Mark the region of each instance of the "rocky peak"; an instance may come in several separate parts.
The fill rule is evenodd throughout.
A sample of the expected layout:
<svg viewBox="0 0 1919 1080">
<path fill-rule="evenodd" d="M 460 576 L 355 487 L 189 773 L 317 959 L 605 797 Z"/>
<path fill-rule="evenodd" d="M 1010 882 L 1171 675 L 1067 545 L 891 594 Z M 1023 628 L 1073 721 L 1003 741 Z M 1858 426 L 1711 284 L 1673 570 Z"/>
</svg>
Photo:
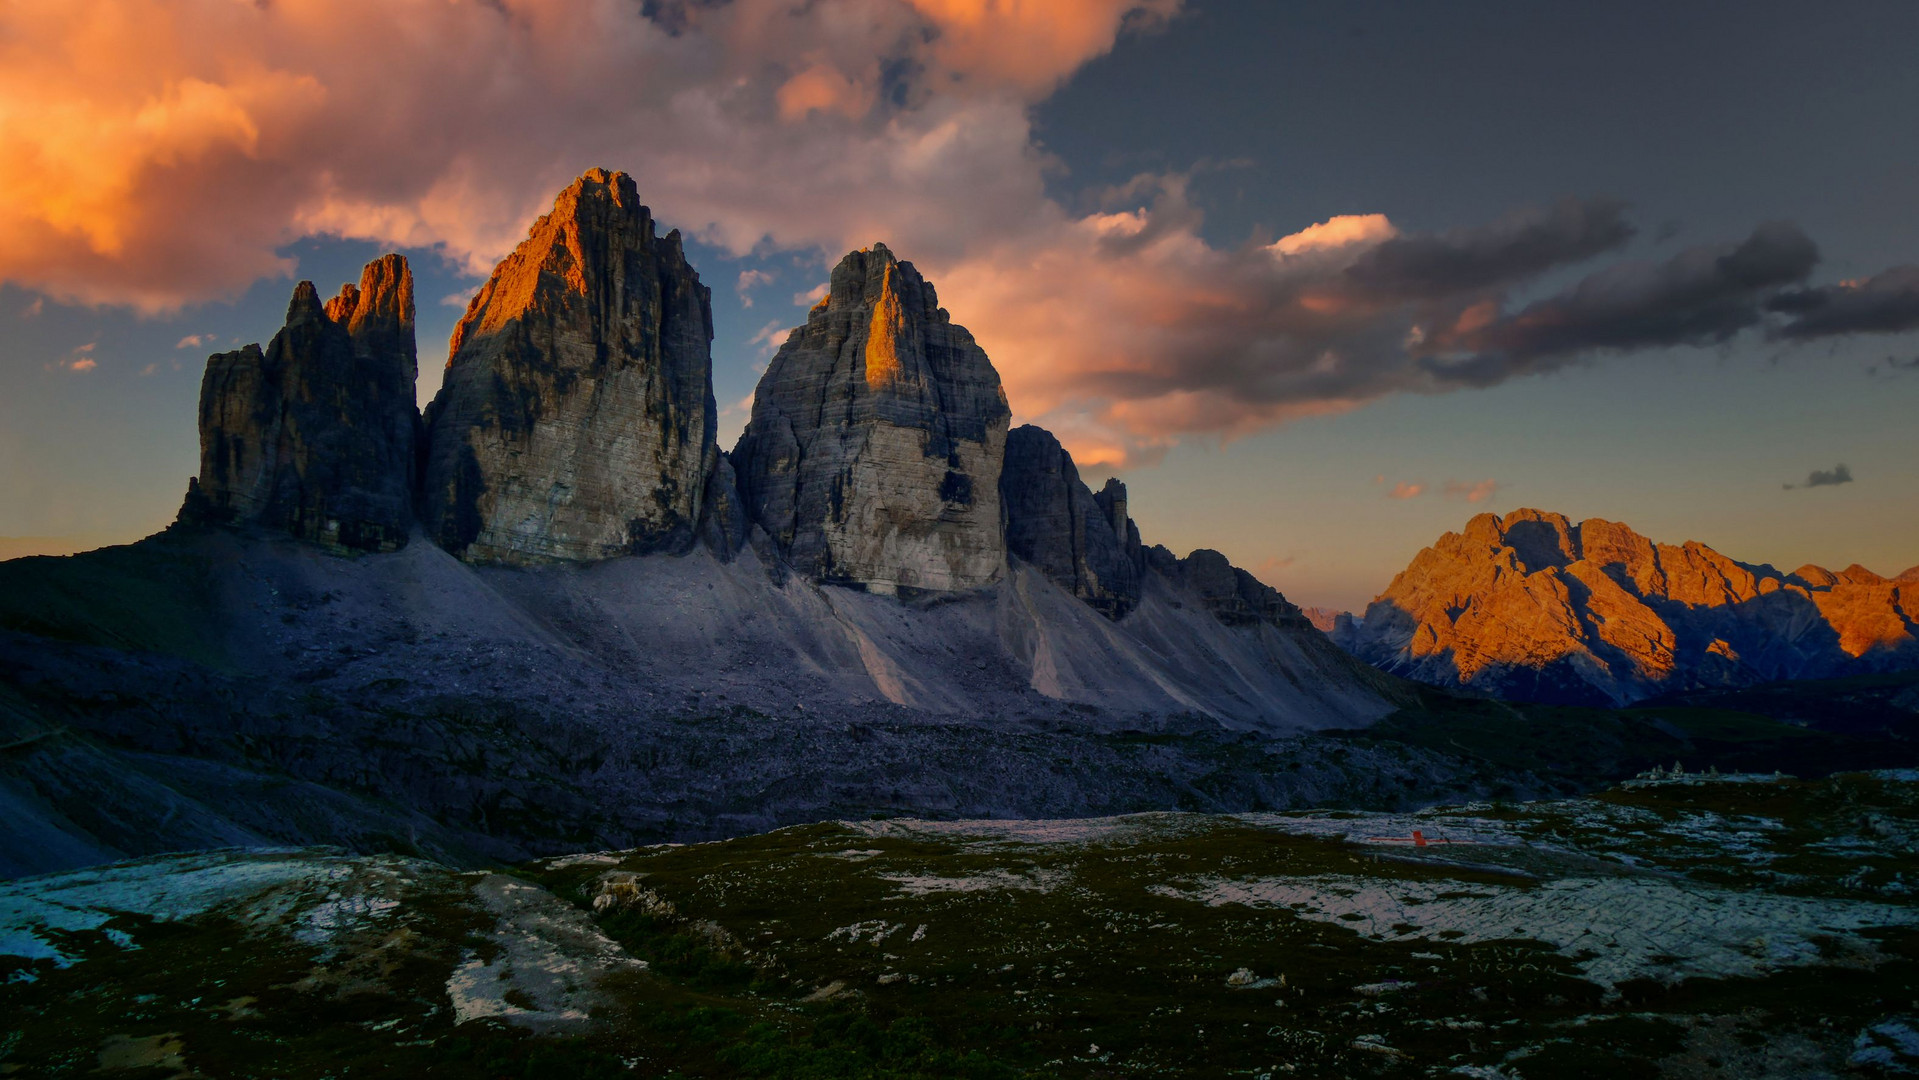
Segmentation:
<svg viewBox="0 0 1919 1080">
<path fill-rule="evenodd" d="M 1576 528 L 1562 515 L 1521 508 L 1502 518 L 1489 513 L 1477 515 L 1468 524 L 1464 533 L 1465 539 L 1495 548 L 1508 547 L 1512 549 L 1520 567 L 1527 572 L 1536 572 L 1551 567 L 1562 567 L 1579 558 L 1579 542 Z"/>
<path fill-rule="evenodd" d="M 417 378 L 417 357 L 413 281 L 405 258 L 398 254 L 387 254 L 365 265 L 359 284 L 343 283 L 340 293 L 325 306 L 325 313 L 330 320 L 346 329 L 363 354 L 403 357 L 413 377 Z"/>
<path fill-rule="evenodd" d="M 1126 485 L 1116 478 L 1109 477 L 1100 491 L 1093 496 L 1115 537 L 1120 540 L 1123 546 L 1137 546 L 1138 542 L 1130 520 L 1127 490 Z"/>
<path fill-rule="evenodd" d="M 709 291 L 686 261 L 677 231 L 661 236 L 628 175 L 594 168 L 570 185 L 471 301 L 451 340 L 445 384 L 428 412 L 429 446 L 424 492 L 427 525 L 443 547 L 471 561 L 514 563 L 593 560 L 628 553 L 684 550 L 695 538 L 707 486 L 718 463 L 710 352 L 712 328 Z"/>
<path fill-rule="evenodd" d="M 1249 572 L 1232 565 L 1225 555 L 1213 549 L 1197 549 L 1179 562 L 1179 577 L 1186 587 L 1198 595 L 1217 618 L 1229 625 L 1248 626 L 1265 623 L 1277 626 L 1305 629 L 1312 627 L 1300 608 L 1286 600 L 1278 590 L 1261 582 Z"/>
<path fill-rule="evenodd" d="M 1337 638 L 1358 655 L 1386 669 L 1436 684 L 1473 686 L 1512 697 L 1615 705 L 1669 690 L 1872 671 L 1919 662 L 1919 594 L 1856 565 L 1838 574 L 1810 565 L 1783 576 L 1771 567 L 1737 562 L 1694 540 L 1677 546 L 1655 543 L 1622 524 L 1592 518 L 1573 525 L 1562 515 L 1520 509 L 1502 518 L 1484 513 L 1419 553 L 1350 630 Z"/>
<path fill-rule="evenodd" d="M 790 566 L 816 579 L 891 593 L 903 590 L 941 593 L 973 589 L 999 578 L 1005 563 L 998 484 L 1010 413 L 997 373 L 982 348 L 939 307 L 935 290 L 914 267 L 879 245 L 846 255 L 832 272 L 829 293 L 775 355 L 757 388 L 751 421 L 732 455 L 747 516 L 765 530 Z"/>
<path fill-rule="evenodd" d="M 1071 456 L 1051 433 L 1030 424 L 1009 431 L 999 486 L 1004 512 L 1007 550 L 1109 617 L 1117 620 L 1135 608 L 1140 600 L 1139 570 L 1126 548 L 1125 487 L 1112 479 L 1097 496 L 1081 481 Z"/>
<path fill-rule="evenodd" d="M 201 465 L 180 514 L 184 523 L 259 525 L 335 548 L 380 551 L 404 547 L 413 518 L 411 497 L 418 419 L 413 395 L 416 375 L 411 274 L 405 259 L 395 253 L 367 265 L 358 286 L 348 284 L 332 303 L 323 304 L 313 283 L 300 281 L 290 299 L 285 324 L 263 351 L 258 345 L 210 357 L 203 381 L 200 404 Z"/>
</svg>

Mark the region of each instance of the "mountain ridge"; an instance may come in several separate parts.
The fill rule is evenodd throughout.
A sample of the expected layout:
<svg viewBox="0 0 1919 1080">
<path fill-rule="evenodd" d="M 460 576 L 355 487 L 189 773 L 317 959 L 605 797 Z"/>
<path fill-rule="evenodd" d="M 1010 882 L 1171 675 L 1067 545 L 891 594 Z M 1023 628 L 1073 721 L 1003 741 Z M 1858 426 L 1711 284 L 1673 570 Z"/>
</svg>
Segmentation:
<svg viewBox="0 0 1919 1080">
<path fill-rule="evenodd" d="M 1658 544 L 1621 524 L 1595 518 L 1576 523 L 1559 514 L 1523 508 L 1503 516 L 1481 514 L 1420 552 L 1358 620 L 1345 620 L 1332 631 L 1338 644 L 1378 667 L 1422 682 L 1535 701 L 1618 705 L 1673 691 L 1748 685 L 1780 679 L 1820 678 L 1919 667 L 1919 578 L 1882 576 L 1855 565 L 1837 573 L 1809 565 L 1789 573 L 1732 559 L 1695 540 L 1678 545 Z"/>
</svg>

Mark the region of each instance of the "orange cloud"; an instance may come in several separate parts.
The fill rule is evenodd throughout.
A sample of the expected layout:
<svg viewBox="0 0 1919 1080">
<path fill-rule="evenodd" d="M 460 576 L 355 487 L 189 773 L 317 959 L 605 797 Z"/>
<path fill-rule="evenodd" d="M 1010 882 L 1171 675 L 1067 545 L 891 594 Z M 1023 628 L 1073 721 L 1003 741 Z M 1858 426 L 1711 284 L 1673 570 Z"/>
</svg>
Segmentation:
<svg viewBox="0 0 1919 1080">
<path fill-rule="evenodd" d="M 87 343 L 75 347 L 68 356 L 59 359 L 45 365 L 47 371 L 64 370 L 79 373 L 91 371 L 97 367 L 97 361 L 90 356 L 96 346 L 95 343 Z"/>
<path fill-rule="evenodd" d="M 866 115 L 872 107 L 875 94 L 871 86 L 850 79 L 835 68 L 824 64 L 816 64 L 793 76 L 778 88 L 776 97 L 781 117 L 788 121 L 802 120 L 814 112 L 836 112 L 856 120 Z"/>
<path fill-rule="evenodd" d="M 995 358 L 1018 418 L 1050 426 L 1085 464 L 1142 464 L 1193 435 L 1228 440 L 1280 423 L 1353 409 L 1384 394 L 1465 386 L 1459 372 L 1434 372 L 1432 338 L 1470 321 L 1508 282 L 1618 240 L 1618 206 L 1578 203 L 1446 234 L 1402 237 L 1383 214 L 1334 215 L 1273 242 L 1225 249 L 1207 242 L 1181 174 L 1145 175 L 1096 195 L 1097 211 L 1079 214 L 1047 192 L 1056 164 L 1034 136 L 1033 105 L 1128 31 L 1175 16 L 1181 0 L 751 0 L 643 5 L 624 0 L 21 0 L 0 7 L 0 280 L 61 300 L 163 310 L 226 295 L 294 268 L 281 249 L 315 233 L 437 251 L 475 274 L 485 273 L 582 167 L 628 168 L 658 220 L 726 251 L 839 253 L 883 239 L 940 285 L 947 307 Z M 1473 280 L 1448 292 L 1462 265 Z"/>
<path fill-rule="evenodd" d="M 940 64 L 961 78 L 1000 80 L 1030 93 L 1046 93 L 1085 63 L 1109 51 L 1124 29 L 1160 24 L 1180 10 L 1183 0 L 1142 0 L 1128 3 L 1111 0 L 909 0 L 910 5 L 939 29 L 932 51 Z"/>
<path fill-rule="evenodd" d="M 1374 244 L 1396 235 L 1397 231 L 1385 214 L 1336 216 L 1279 239 L 1269 246 L 1276 255 L 1287 256 L 1330 248 L 1344 247 L 1359 244 Z"/>
<path fill-rule="evenodd" d="M 1472 504 L 1489 501 L 1497 492 L 1499 485 L 1495 480 L 1487 479 L 1475 482 L 1448 481 L 1444 486 L 1444 494 L 1450 498 L 1458 498 Z"/>
<path fill-rule="evenodd" d="M 1452 338 L 1462 339 L 1483 329 L 1497 320 L 1500 311 L 1498 301 L 1489 299 L 1473 305 L 1461 312 L 1453 324 L 1451 332 Z"/>
<path fill-rule="evenodd" d="M 1387 493 L 1387 497 L 1398 500 L 1405 500 L 1415 498 L 1424 493 L 1426 486 L 1422 483 L 1410 483 L 1402 481 L 1398 483 Z"/>
<path fill-rule="evenodd" d="M 566 181 L 591 163 L 629 167 L 662 218 L 739 252 L 759 246 L 827 249 L 934 231 L 934 220 L 967 221 L 992 204 L 1013 220 L 1046 200 L 1025 110 L 1086 60 L 1108 51 L 1126 27 L 1172 14 L 1180 0 L 824 0 L 740 0 L 724 5 L 664 5 L 650 13 L 624 0 L 21 0 L 0 9 L 0 278 L 66 301 L 131 305 L 149 313 L 238 292 L 253 281 L 293 270 L 279 248 L 318 232 L 444 251 L 471 271 L 487 270 Z M 880 103 L 878 71 L 909 72 Z"/>
</svg>

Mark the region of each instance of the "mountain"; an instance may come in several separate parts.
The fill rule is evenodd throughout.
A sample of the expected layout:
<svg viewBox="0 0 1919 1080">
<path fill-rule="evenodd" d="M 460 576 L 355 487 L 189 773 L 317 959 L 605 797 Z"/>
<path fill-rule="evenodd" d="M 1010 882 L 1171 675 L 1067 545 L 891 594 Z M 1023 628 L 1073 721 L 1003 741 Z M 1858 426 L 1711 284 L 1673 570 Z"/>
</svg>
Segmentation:
<svg viewBox="0 0 1919 1080">
<path fill-rule="evenodd" d="M 257 344 L 209 359 L 200 399 L 201 466 L 190 486 L 182 517 L 195 522 L 259 525 L 343 550 L 390 551 L 406 545 L 413 520 L 413 493 L 419 420 L 413 399 L 417 369 L 412 276 L 404 257 L 390 254 L 367 265 L 358 285 L 348 284 L 323 306 L 312 283 L 302 282 L 290 301 L 286 322 L 264 351 Z"/>
<path fill-rule="evenodd" d="M 1301 611 L 1312 625 L 1323 632 L 1330 634 L 1334 633 L 1341 616 L 1351 617 L 1349 612 L 1340 609 L 1318 606 L 1304 607 Z"/>
<path fill-rule="evenodd" d="M 452 338 L 445 384 L 422 420 L 414 409 L 411 282 L 399 257 L 385 256 L 330 305 L 303 281 L 272 344 L 210 359 L 201 415 L 203 465 L 174 528 L 128 548 L 0 563 L 0 804 L 9 818 L 0 874 L 34 872 L 122 855 L 235 844 L 322 843 L 470 861 L 721 835 L 872 811 L 1034 817 L 1179 807 L 1228 810 L 1363 799 L 1398 806 L 1432 792 L 1480 793 L 1491 783 L 1475 768 L 1423 750 L 1358 748 L 1309 733 L 1366 726 L 1412 699 L 1410 688 L 1332 646 L 1284 597 L 1211 549 L 1179 556 L 1142 542 L 1117 480 L 1091 491 L 1056 438 L 1035 427 L 1008 434 L 1010 411 L 993 364 L 914 267 L 878 244 L 840 260 L 828 295 L 768 365 L 747 430 L 730 454 L 715 446 L 708 291 L 624 174 L 593 169 L 567 188 L 473 299 Z"/>
<path fill-rule="evenodd" d="M 1129 521 L 1125 486 L 1112 478 L 1097 496 L 1081 480 L 1071 456 L 1050 432 L 1026 424 L 1009 432 L 999 484 L 1002 505 L 1006 508 L 1006 540 L 1009 551 L 1045 574 L 1050 580 L 1116 621 L 1139 606 L 1144 568 L 1137 529 Z"/>
<path fill-rule="evenodd" d="M 883 244 L 847 254 L 832 272 L 828 293 L 776 353 L 756 390 L 751 419 L 732 456 L 747 514 L 772 538 L 783 560 L 811 578 L 891 594 L 904 590 L 947 594 L 991 584 L 1005 573 L 1005 550 L 997 485 L 1011 415 L 997 372 L 974 338 L 939 306 L 935 290 L 909 262 L 899 262 Z"/>
<path fill-rule="evenodd" d="M 630 177 L 596 168 L 572 183 L 474 297 L 452 336 L 444 385 L 426 412 L 428 442 L 423 497 L 428 533 L 442 546 L 468 560 L 513 564 L 588 560 L 660 550 L 685 551 L 693 542 L 707 483 L 717 458 L 710 352 L 712 325 L 709 292 L 686 261 L 678 231 L 660 236 Z"/>
<path fill-rule="evenodd" d="M 1674 546 L 1653 542 L 1621 524 L 1594 518 L 1575 524 L 1558 514 L 1522 508 L 1502 517 L 1484 513 L 1419 553 L 1354 624 L 1335 628 L 1334 637 L 1346 649 L 1383 669 L 1418 681 L 1522 700 L 1619 705 L 1664 693 L 1789 679 L 1812 679 L 1919 667 L 1919 585 L 1909 575 L 1888 579 L 1856 565 L 1836 573 L 1812 565 L 1784 574 L 1769 566 L 1737 562 L 1696 541 Z"/>
</svg>

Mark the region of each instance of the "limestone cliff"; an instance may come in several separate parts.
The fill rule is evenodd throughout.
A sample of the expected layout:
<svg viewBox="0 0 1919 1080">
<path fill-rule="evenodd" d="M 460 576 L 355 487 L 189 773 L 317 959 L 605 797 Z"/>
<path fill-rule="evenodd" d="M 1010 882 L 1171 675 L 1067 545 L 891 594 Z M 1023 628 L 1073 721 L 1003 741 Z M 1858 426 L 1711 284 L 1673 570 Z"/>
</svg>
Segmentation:
<svg viewBox="0 0 1919 1080">
<path fill-rule="evenodd" d="M 594 560 L 629 553 L 685 550 L 694 540 L 717 455 L 710 355 L 712 328 L 709 291 L 686 261 L 677 230 L 660 237 L 629 176 L 595 169 L 573 182 L 475 296 L 452 337 L 444 386 L 428 410 L 429 443 L 423 497 L 427 530 L 443 547 L 469 561 L 516 564 Z"/>
<path fill-rule="evenodd" d="M 1519 699 L 1605 704 L 1629 703 L 1661 692 L 1793 678 L 1813 678 L 1919 666 L 1919 585 L 1852 567 L 1837 574 L 1810 565 L 1785 575 L 1769 566 L 1739 563 L 1696 541 L 1677 546 L 1656 543 L 1619 524 L 1594 518 L 1575 525 L 1561 515 L 1521 509 L 1502 518 L 1484 513 L 1423 551 L 1338 639 L 1358 656 L 1390 671 L 1436 685 L 1465 686 Z"/>
<path fill-rule="evenodd" d="M 1130 529 L 1124 485 L 1111 479 L 1098 497 L 1081 480 L 1071 455 L 1049 431 L 1027 424 L 1009 432 L 999 484 L 1005 515 L 1006 549 L 1113 620 L 1120 618 L 1137 606 L 1140 598 L 1139 570 L 1124 543 Z"/>
<path fill-rule="evenodd" d="M 210 357 L 202 385 L 199 414 L 201 463 L 180 515 L 184 522 L 259 525 L 331 547 L 387 552 L 405 546 L 413 518 L 412 493 L 418 425 L 413 283 L 406 259 L 393 253 L 366 265 L 358 285 L 348 284 L 324 306 L 312 282 L 300 282 L 293 295 L 284 327 L 263 351 L 258 345 Z"/>
<path fill-rule="evenodd" d="M 982 348 L 939 307 L 934 287 L 882 245 L 848 254 L 832 272 L 829 293 L 777 352 L 757 388 L 750 422 L 732 456 L 747 517 L 764 529 L 788 564 L 809 577 L 883 593 L 968 591 L 999 579 L 1006 567 L 998 483 L 1010 412 L 997 374 Z"/>
</svg>

